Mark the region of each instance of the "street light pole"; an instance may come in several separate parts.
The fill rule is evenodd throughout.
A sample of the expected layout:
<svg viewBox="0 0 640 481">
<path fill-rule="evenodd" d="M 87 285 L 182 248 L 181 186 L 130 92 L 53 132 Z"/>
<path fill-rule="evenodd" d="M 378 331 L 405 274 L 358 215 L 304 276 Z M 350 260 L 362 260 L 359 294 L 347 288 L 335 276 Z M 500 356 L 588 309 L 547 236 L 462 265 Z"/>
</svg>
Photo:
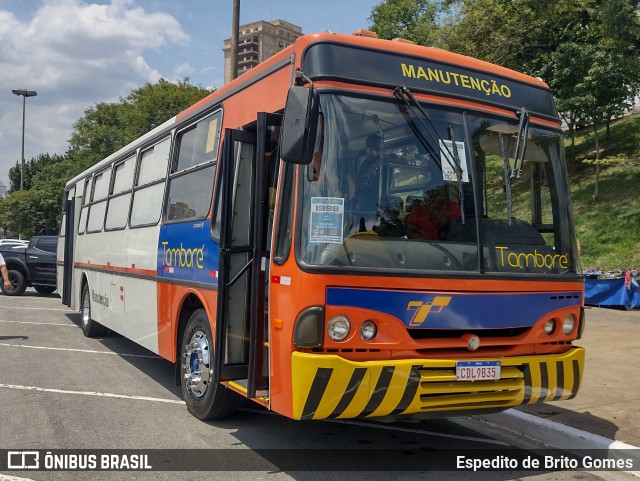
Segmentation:
<svg viewBox="0 0 640 481">
<path fill-rule="evenodd" d="M 233 0 L 232 9 L 232 18 L 231 41 L 230 53 L 231 61 L 231 75 L 230 79 L 232 80 L 238 77 L 238 54 L 239 32 L 240 4 L 240 0 Z"/>
<path fill-rule="evenodd" d="M 24 189 L 23 188 L 24 176 L 24 166 L 25 162 L 24 155 L 25 124 L 26 97 L 30 97 L 38 95 L 36 91 L 32 91 L 25 89 L 17 89 L 11 91 L 15 95 L 23 97 L 22 134 L 21 162 L 20 181 L 20 190 Z"/>
</svg>

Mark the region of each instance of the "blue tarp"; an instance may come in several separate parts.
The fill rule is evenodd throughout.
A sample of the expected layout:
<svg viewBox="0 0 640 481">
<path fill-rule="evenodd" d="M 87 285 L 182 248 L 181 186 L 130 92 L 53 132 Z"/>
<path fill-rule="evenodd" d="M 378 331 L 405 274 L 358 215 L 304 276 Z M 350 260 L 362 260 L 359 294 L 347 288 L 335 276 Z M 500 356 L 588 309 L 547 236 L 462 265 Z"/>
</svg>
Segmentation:
<svg viewBox="0 0 640 481">
<path fill-rule="evenodd" d="M 595 306 L 618 306 L 630 309 L 640 309 L 640 288 L 637 278 L 632 278 L 629 288 L 625 287 L 625 283 L 623 278 L 611 279 L 601 279 L 590 277 L 585 278 L 585 304 Z"/>
</svg>

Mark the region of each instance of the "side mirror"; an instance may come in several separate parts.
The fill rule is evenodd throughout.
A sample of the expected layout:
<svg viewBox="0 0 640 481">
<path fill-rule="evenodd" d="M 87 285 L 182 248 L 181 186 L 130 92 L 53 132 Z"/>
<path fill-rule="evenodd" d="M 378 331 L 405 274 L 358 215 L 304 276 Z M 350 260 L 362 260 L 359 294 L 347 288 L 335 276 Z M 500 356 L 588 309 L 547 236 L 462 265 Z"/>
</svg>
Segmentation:
<svg viewBox="0 0 640 481">
<path fill-rule="evenodd" d="M 286 103 L 282 129 L 281 150 L 281 158 L 286 162 L 297 164 L 310 164 L 312 157 L 317 133 L 319 104 L 319 95 L 316 89 L 299 86 L 292 86 L 289 90 Z"/>
</svg>

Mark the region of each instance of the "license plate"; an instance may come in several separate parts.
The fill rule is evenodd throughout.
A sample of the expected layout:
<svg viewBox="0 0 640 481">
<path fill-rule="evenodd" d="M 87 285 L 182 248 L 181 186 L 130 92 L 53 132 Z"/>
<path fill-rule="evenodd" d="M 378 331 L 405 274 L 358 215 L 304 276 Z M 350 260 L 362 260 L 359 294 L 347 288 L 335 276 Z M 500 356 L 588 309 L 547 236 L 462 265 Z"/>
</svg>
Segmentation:
<svg viewBox="0 0 640 481">
<path fill-rule="evenodd" d="M 459 381 L 475 381 L 498 380 L 500 379 L 500 361 L 473 361 L 469 362 L 456 362 L 456 379 Z"/>
</svg>

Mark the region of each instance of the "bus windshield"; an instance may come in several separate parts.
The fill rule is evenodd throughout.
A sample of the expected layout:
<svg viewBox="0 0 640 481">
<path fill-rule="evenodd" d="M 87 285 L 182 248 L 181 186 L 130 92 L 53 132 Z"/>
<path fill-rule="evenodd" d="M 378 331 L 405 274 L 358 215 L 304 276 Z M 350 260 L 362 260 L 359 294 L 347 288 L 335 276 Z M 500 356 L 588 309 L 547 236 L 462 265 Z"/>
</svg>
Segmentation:
<svg viewBox="0 0 640 481">
<path fill-rule="evenodd" d="M 452 110 L 421 103 L 426 117 L 395 99 L 367 98 L 326 93 L 321 95 L 319 127 L 313 159 L 303 173 L 297 256 L 302 266 L 353 269 L 372 269 L 517 273 L 532 274 L 574 274 L 579 272 L 575 236 L 573 231 L 561 132 L 531 124 L 522 129 L 523 121 L 492 116 L 473 111 Z"/>
</svg>

